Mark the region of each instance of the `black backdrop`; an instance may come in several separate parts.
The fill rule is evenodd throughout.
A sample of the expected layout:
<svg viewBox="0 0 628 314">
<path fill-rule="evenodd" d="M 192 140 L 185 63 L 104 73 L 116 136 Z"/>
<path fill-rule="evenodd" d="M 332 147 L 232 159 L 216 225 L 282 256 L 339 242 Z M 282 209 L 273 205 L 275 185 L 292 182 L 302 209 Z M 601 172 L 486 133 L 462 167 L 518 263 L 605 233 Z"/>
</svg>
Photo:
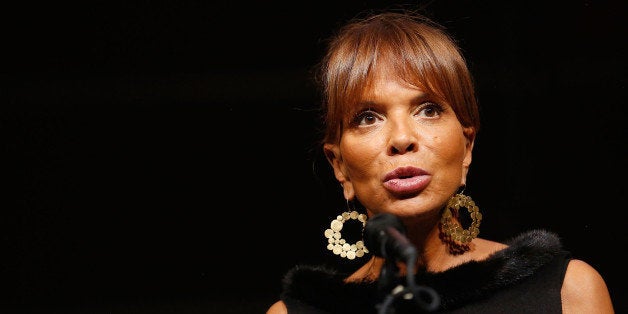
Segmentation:
<svg viewBox="0 0 628 314">
<path fill-rule="evenodd" d="M 232 1 L 57 2 L 24 4 L 3 10 L 1 144 L 3 160 L 2 245 L 2 307 L 16 313 L 261 313 L 278 297 L 281 275 L 295 263 L 335 260 L 325 248 L 323 232 L 333 217 L 343 210 L 342 195 L 317 147 L 317 96 L 309 72 L 320 56 L 325 40 L 340 23 L 363 11 L 394 5 L 425 6 L 425 12 L 448 27 L 463 47 L 476 78 L 483 125 L 477 141 L 467 190 L 484 214 L 481 237 L 502 241 L 532 227 L 558 231 L 568 249 L 597 268 L 607 280 L 618 313 L 627 310 L 622 257 L 628 244 L 623 216 L 626 170 L 626 95 L 625 1 L 520 2 L 516 1 Z"/>
</svg>

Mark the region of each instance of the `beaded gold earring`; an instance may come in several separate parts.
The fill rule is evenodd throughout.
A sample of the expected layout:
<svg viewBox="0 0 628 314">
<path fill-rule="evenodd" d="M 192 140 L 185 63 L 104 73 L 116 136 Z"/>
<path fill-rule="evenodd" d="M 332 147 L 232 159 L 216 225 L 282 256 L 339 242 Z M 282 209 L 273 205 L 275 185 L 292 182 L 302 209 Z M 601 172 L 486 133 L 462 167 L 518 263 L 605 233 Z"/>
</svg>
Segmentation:
<svg viewBox="0 0 628 314">
<path fill-rule="evenodd" d="M 482 215 L 474 202 L 470 197 L 463 194 L 463 192 L 459 192 L 450 198 L 442 214 L 439 226 L 440 232 L 441 240 L 448 244 L 450 253 L 457 255 L 467 252 L 470 248 L 469 243 L 479 235 L 479 228 L 482 219 Z M 460 221 L 460 208 L 466 208 L 471 219 L 471 223 L 467 229 L 463 227 Z"/>
<path fill-rule="evenodd" d="M 333 220 L 331 222 L 330 227 L 324 231 L 324 235 L 328 240 L 327 249 L 343 258 L 346 258 L 350 260 L 364 256 L 364 254 L 369 252 L 365 246 L 363 240 L 360 240 L 353 244 L 349 243 L 342 237 L 341 230 L 343 229 L 344 223 L 350 220 L 358 220 L 362 225 L 362 231 L 366 225 L 367 215 L 358 213 L 356 210 L 348 210 L 339 215 Z"/>
</svg>

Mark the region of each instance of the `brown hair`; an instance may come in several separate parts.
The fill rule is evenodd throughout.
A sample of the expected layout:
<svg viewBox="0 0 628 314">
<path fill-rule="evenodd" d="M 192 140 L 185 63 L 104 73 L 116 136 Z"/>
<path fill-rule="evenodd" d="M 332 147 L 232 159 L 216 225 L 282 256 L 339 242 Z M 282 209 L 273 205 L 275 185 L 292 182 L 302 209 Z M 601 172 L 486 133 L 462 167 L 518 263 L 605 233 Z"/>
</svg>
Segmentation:
<svg viewBox="0 0 628 314">
<path fill-rule="evenodd" d="M 464 127 L 472 127 L 479 131 L 479 112 L 471 74 L 456 42 L 447 34 L 442 26 L 415 12 L 384 12 L 353 20 L 340 29 L 330 40 L 327 52 L 319 65 L 317 76 L 317 80 L 322 90 L 322 101 L 324 132 L 323 143 L 338 143 L 342 134 L 343 118 L 350 109 L 360 101 L 363 93 L 373 78 L 376 66 L 384 68 L 400 78 L 420 88 L 434 97 L 449 104 Z"/>
</svg>

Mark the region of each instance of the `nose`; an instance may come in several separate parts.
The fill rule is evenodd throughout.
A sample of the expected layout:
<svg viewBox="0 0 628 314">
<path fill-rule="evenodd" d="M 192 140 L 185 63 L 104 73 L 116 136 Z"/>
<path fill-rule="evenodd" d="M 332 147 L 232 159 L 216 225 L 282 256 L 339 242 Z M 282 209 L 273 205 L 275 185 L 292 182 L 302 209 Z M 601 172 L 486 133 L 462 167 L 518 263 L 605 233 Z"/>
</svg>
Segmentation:
<svg viewBox="0 0 628 314">
<path fill-rule="evenodd" d="M 415 121 L 408 121 L 408 119 L 404 119 L 395 122 L 391 121 L 391 126 L 389 142 L 389 153 L 394 155 L 395 154 L 404 154 L 410 152 L 416 151 L 418 148 L 418 135 L 414 127 Z"/>
</svg>

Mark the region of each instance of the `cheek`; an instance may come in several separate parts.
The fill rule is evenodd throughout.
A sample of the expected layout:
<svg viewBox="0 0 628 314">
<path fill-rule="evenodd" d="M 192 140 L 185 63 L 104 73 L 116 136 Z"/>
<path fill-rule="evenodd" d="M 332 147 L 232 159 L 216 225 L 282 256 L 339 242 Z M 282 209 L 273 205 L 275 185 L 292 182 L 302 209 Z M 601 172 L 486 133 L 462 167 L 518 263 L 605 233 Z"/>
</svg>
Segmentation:
<svg viewBox="0 0 628 314">
<path fill-rule="evenodd" d="M 446 135 L 436 135 L 432 137 L 431 144 L 432 142 L 431 148 L 435 155 L 438 156 L 443 164 L 462 166 L 462 162 L 464 158 L 466 149 L 466 139 L 461 132 L 451 132 Z"/>
<path fill-rule="evenodd" d="M 373 164 L 378 156 L 381 152 L 381 148 L 379 148 L 375 141 L 360 141 L 349 139 L 341 141 L 341 152 L 345 167 L 349 173 L 346 174 L 353 180 L 357 180 L 361 177 L 367 177 L 370 170 L 373 171 Z"/>
</svg>

